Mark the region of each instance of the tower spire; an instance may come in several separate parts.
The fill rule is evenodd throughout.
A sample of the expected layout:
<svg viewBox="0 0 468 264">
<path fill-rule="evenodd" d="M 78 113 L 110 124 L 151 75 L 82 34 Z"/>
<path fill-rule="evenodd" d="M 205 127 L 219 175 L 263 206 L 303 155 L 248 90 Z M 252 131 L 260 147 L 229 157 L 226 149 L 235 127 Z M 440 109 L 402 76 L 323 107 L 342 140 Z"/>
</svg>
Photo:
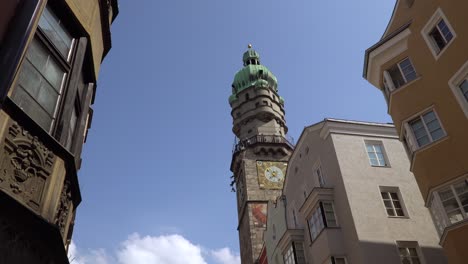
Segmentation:
<svg viewBox="0 0 468 264">
<path fill-rule="evenodd" d="M 286 171 L 286 164 L 292 151 L 292 146 L 285 138 L 287 130 L 284 107 L 284 100 L 278 95 L 277 79 L 269 69 L 260 63 L 260 56 L 249 43 L 247 51 L 243 55 L 243 68 L 236 73 L 232 85 L 232 93 L 229 99 L 233 121 L 233 131 L 238 140 L 234 149 L 231 166 L 236 187 L 239 223 L 238 225 L 241 255 L 241 263 L 246 264 L 253 264 L 258 258 L 263 244 L 262 237 L 266 227 L 267 207 L 268 201 L 274 201 L 280 195 Z"/>
</svg>

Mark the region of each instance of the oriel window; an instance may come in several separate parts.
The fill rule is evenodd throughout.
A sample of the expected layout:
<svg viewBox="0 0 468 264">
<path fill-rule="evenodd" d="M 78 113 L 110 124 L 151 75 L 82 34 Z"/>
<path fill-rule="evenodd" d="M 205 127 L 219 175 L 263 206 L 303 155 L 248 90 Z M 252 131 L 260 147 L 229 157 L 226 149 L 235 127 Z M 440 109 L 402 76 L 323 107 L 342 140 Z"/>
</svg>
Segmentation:
<svg viewBox="0 0 468 264">
<path fill-rule="evenodd" d="M 57 117 L 60 100 L 63 96 L 67 78 L 71 70 L 71 63 L 74 44 L 74 39 L 59 18 L 54 14 L 48 5 L 44 10 L 40 19 L 36 34 L 29 47 L 19 73 L 17 85 L 12 94 L 12 100 L 17 104 L 37 123 L 48 132 L 51 133 Z"/>
</svg>

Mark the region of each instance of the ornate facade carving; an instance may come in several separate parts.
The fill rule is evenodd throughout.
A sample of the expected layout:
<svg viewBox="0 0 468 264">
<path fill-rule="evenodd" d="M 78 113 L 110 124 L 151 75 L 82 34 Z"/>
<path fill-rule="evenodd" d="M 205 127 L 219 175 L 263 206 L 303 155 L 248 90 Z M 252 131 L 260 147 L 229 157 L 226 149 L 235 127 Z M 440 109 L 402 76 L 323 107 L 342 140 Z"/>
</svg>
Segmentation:
<svg viewBox="0 0 468 264">
<path fill-rule="evenodd" d="M 0 188 L 24 203 L 37 212 L 40 206 L 44 189 L 52 168 L 55 158 L 54 154 L 45 147 L 38 139 L 16 123 L 15 121 L 9 128 L 3 143 L 3 154 L 0 160 Z"/>
<path fill-rule="evenodd" d="M 55 223 L 59 228 L 62 235 L 63 237 L 65 234 L 65 232 L 67 224 L 68 217 L 70 213 L 71 206 L 72 206 L 71 194 L 70 181 L 66 180 L 63 187 L 61 194 L 59 206 L 57 210 L 57 213 L 55 219 Z"/>
</svg>

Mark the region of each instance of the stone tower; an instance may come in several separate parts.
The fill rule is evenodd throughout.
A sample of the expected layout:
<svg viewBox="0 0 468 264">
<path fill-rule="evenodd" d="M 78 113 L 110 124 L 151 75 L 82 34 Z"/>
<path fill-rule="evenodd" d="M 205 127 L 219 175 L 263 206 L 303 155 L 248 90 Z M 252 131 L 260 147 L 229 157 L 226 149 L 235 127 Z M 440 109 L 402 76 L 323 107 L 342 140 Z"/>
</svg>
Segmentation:
<svg viewBox="0 0 468 264">
<path fill-rule="evenodd" d="M 249 49 L 243 54 L 243 68 L 236 73 L 232 86 L 232 94 L 229 98 L 229 102 L 232 109 L 231 113 L 233 120 L 233 131 L 236 136 L 231 165 L 231 169 L 237 195 L 238 223 L 241 256 L 242 264 L 256 263 L 263 244 L 263 233 L 266 227 L 267 211 L 268 200 L 275 200 L 281 194 L 288 160 L 293 148 L 292 144 L 286 139 L 287 128 L 285 119 L 284 102 L 283 98 L 279 96 L 277 86 L 277 79 L 266 67 L 260 64 L 259 54 L 249 44 Z"/>
</svg>

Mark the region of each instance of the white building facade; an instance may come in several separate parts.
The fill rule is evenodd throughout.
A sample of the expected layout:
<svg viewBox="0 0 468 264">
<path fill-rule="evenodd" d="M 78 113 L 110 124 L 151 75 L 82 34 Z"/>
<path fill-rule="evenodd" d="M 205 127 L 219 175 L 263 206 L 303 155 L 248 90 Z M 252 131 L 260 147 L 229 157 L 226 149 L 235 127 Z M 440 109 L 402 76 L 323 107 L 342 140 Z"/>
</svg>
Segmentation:
<svg viewBox="0 0 468 264">
<path fill-rule="evenodd" d="M 409 170 L 410 165 L 404 148 L 399 140 L 393 125 L 330 119 L 321 122 L 305 128 L 290 159 L 283 189 L 283 197 L 273 206 L 269 205 L 267 229 L 264 236 L 269 263 L 350 264 L 378 263 L 380 264 L 414 263 L 438 264 L 447 262 L 438 243 L 439 239 L 428 209 L 424 207 L 424 203 L 414 177 Z M 283 225 L 275 223 L 282 219 L 273 210 L 283 210 L 285 215 L 284 219 L 286 228 L 280 228 L 281 232 L 273 237 L 271 228 Z M 300 245 L 291 259 L 290 248 L 295 249 L 295 245 Z M 274 256 L 281 252 L 282 258 Z"/>
</svg>

